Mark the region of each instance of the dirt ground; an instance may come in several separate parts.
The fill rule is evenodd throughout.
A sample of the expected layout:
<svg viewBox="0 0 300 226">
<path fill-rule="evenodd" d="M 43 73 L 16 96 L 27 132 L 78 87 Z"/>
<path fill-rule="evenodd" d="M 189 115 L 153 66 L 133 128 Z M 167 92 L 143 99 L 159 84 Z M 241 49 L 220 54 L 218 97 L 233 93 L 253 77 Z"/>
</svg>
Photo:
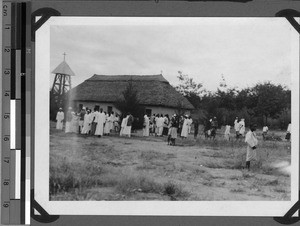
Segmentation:
<svg viewBox="0 0 300 226">
<path fill-rule="evenodd" d="M 216 140 L 205 140 L 202 135 L 195 139 L 192 134 L 185 141 L 178 137 L 176 146 L 167 146 L 166 137 L 141 137 L 141 132 L 134 133 L 131 138 L 120 137 L 116 134 L 99 138 L 94 136 L 89 136 L 74 134 L 67 134 L 54 128 L 54 124 L 51 124 L 50 139 L 50 200 L 216 200 L 253 200 L 267 201 L 276 200 L 290 200 L 290 174 L 289 170 L 290 160 L 290 142 L 284 141 L 264 141 L 260 138 L 257 151 L 259 158 L 258 162 L 251 163 L 251 171 L 243 169 L 245 162 L 246 146 L 243 140 L 234 139 L 227 141 L 219 134 Z"/>
</svg>

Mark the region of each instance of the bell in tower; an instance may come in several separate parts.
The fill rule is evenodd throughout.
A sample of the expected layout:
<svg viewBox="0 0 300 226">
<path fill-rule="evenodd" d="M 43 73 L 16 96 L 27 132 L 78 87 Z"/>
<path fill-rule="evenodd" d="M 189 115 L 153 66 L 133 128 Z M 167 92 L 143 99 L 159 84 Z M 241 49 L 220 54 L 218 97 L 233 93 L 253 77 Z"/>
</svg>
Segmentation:
<svg viewBox="0 0 300 226">
<path fill-rule="evenodd" d="M 71 85 L 71 76 L 75 76 L 75 74 L 67 63 L 65 59 L 66 53 L 63 53 L 64 57 L 63 62 L 62 62 L 51 72 L 56 75 L 55 76 L 52 87 L 50 93 L 50 106 L 51 104 L 50 111 L 50 116 L 51 118 L 55 117 L 56 112 L 60 107 L 64 108 L 66 96 L 66 93 L 72 88 Z"/>
</svg>

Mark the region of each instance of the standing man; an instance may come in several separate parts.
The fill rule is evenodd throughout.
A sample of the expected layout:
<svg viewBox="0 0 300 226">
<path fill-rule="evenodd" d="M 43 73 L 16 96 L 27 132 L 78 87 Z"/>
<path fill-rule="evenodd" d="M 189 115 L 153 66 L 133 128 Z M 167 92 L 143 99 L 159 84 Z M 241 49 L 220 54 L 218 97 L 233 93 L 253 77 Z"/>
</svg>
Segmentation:
<svg viewBox="0 0 300 226">
<path fill-rule="evenodd" d="M 131 130 L 134 119 L 130 112 L 129 111 L 127 118 L 127 124 L 125 128 L 124 133 L 126 135 L 128 135 L 128 137 L 131 137 Z"/>
<path fill-rule="evenodd" d="M 239 132 L 240 126 L 239 121 L 237 116 L 234 122 L 234 128 L 236 133 L 236 137 L 238 140 L 239 136 Z"/>
<path fill-rule="evenodd" d="M 242 136 L 243 137 L 245 133 L 245 119 L 244 121 L 243 117 L 239 123 L 240 127 L 239 132 L 239 136 Z"/>
<path fill-rule="evenodd" d="M 149 119 L 147 115 L 147 114 L 144 115 L 143 130 L 143 136 L 145 137 L 149 136 Z"/>
<path fill-rule="evenodd" d="M 98 112 L 99 113 L 97 108 L 95 107 L 91 114 L 91 135 L 95 135 L 96 125 L 97 125 L 96 120 Z"/>
<path fill-rule="evenodd" d="M 211 123 L 211 137 L 215 138 L 217 129 L 218 127 L 218 122 L 216 117 L 214 117 Z"/>
<path fill-rule="evenodd" d="M 104 125 L 106 117 L 105 118 L 105 113 L 104 113 L 102 108 L 101 107 L 100 112 L 96 118 L 97 122 L 96 120 L 97 124 L 95 134 L 96 135 L 99 137 L 103 136 Z"/>
<path fill-rule="evenodd" d="M 87 108 L 83 107 L 80 112 L 79 115 L 79 134 L 81 134 L 83 126 L 84 121 L 84 117 L 86 113 L 86 109 Z"/>
<path fill-rule="evenodd" d="M 266 124 L 263 128 L 263 134 L 262 132 L 263 140 L 266 140 L 267 135 L 268 131 L 268 127 Z"/>
<path fill-rule="evenodd" d="M 177 137 L 177 132 L 179 123 L 179 119 L 177 115 L 175 113 L 171 119 L 170 126 L 171 126 L 168 133 L 168 144 L 171 145 L 175 146 L 175 142 Z"/>
<path fill-rule="evenodd" d="M 56 118 L 57 122 L 56 125 L 56 129 L 61 130 L 63 129 L 64 111 L 63 113 L 62 108 L 59 108 L 59 112 L 58 110 Z"/>
<path fill-rule="evenodd" d="M 250 168 L 250 161 L 257 160 L 257 155 L 256 150 L 258 142 L 257 138 L 255 133 L 257 126 L 258 125 L 254 124 L 250 126 L 250 129 L 246 135 L 245 140 L 245 141 L 247 144 L 247 148 L 246 163 L 246 167 L 248 170 L 249 172 Z"/>
<path fill-rule="evenodd" d="M 188 132 L 189 120 L 187 114 L 184 118 L 184 119 L 181 132 L 181 137 L 183 138 L 187 138 L 188 136 Z"/>
</svg>

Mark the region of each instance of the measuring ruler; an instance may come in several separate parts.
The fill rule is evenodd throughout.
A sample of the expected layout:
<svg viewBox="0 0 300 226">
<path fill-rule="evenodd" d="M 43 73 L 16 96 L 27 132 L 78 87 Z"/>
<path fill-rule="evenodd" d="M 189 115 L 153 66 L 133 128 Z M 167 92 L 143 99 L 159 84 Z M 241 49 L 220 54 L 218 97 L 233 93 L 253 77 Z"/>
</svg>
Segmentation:
<svg viewBox="0 0 300 226">
<path fill-rule="evenodd" d="M 27 13 L 30 7 L 26 3 L 14 2 L 3 2 L 3 27 L 2 40 L 3 44 L 2 53 L 3 60 L 2 65 L 2 132 L 2 177 L 1 184 L 2 188 L 1 201 L 1 214 L 2 224 L 29 224 L 30 216 L 30 204 L 30 174 L 30 147 L 26 143 L 29 133 L 26 128 L 26 123 L 30 122 L 30 117 L 28 117 L 28 110 L 31 106 L 26 106 L 26 100 L 30 96 L 30 92 L 27 92 L 31 80 L 26 76 L 31 67 L 31 60 L 27 55 L 31 53 L 30 48 L 31 42 L 28 30 L 30 26 L 30 14 Z"/>
</svg>

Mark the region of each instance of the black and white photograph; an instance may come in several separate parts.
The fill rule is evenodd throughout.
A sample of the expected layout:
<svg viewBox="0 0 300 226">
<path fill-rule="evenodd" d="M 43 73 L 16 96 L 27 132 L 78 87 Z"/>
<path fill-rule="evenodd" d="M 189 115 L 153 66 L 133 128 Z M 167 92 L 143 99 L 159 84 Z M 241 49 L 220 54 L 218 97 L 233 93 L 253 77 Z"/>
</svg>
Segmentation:
<svg viewBox="0 0 300 226">
<path fill-rule="evenodd" d="M 165 214 L 175 208 L 173 214 L 194 215 L 217 211 L 212 205 L 218 205 L 226 215 L 231 208 L 226 209 L 229 203 L 241 208 L 240 215 L 271 215 L 285 213 L 297 198 L 298 173 L 299 87 L 299 41 L 296 30 L 283 18 L 171 18 L 154 17 L 86 18 L 53 17 L 36 34 L 36 137 L 35 146 L 41 152 L 36 155 L 36 176 L 38 183 L 35 196 L 51 203 L 74 203 L 73 208 L 82 203 L 102 206 L 102 210 L 113 212 L 113 206 L 117 205 L 126 214 Z M 256 203 L 265 203 L 270 207 L 276 202 L 274 209 L 268 208 L 262 213 L 255 209 Z M 201 211 L 195 210 L 194 205 L 201 207 Z"/>
</svg>

